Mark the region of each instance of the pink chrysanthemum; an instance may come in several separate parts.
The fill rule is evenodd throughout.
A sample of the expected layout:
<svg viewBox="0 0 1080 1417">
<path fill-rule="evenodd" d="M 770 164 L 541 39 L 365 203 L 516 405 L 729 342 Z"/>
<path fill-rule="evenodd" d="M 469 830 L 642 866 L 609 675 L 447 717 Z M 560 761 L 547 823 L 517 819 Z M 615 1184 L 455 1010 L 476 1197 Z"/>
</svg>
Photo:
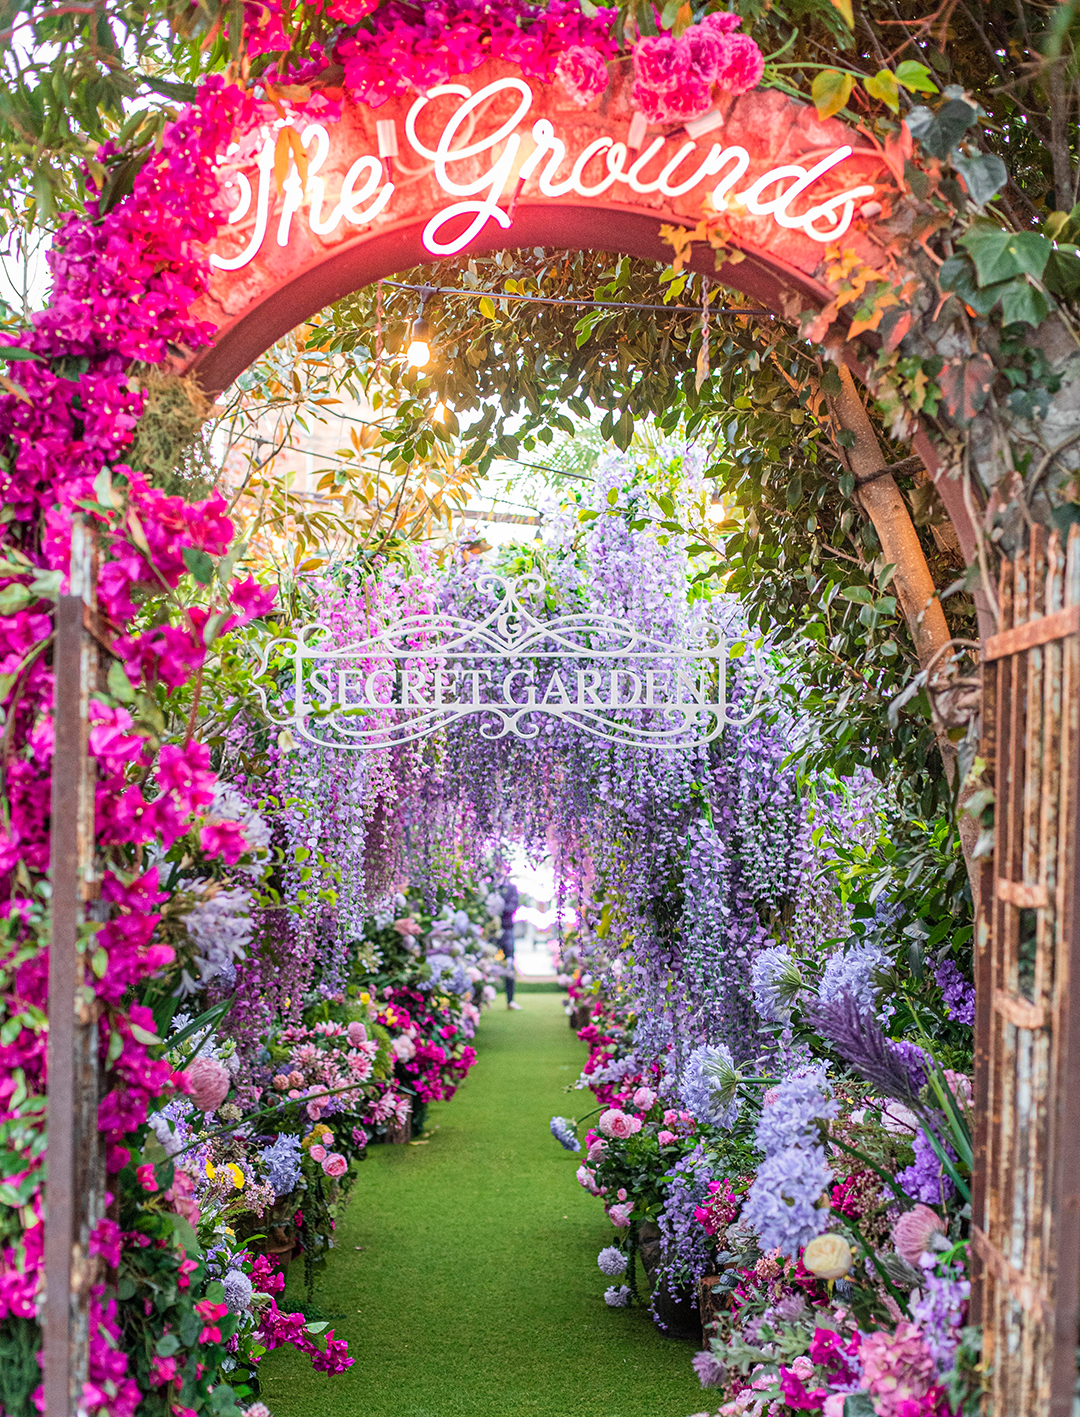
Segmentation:
<svg viewBox="0 0 1080 1417">
<path fill-rule="evenodd" d="M 716 72 L 716 82 L 720 88 L 733 95 L 743 94 L 755 88 L 762 78 L 764 67 L 764 56 L 755 41 L 745 34 L 738 33 L 725 36 L 721 39 L 721 53 Z"/>
<path fill-rule="evenodd" d="M 556 76 L 572 102 L 584 108 L 603 93 L 608 83 L 608 69 L 602 55 L 594 49 L 583 46 L 573 46 L 560 56 L 556 65 Z"/>
</svg>

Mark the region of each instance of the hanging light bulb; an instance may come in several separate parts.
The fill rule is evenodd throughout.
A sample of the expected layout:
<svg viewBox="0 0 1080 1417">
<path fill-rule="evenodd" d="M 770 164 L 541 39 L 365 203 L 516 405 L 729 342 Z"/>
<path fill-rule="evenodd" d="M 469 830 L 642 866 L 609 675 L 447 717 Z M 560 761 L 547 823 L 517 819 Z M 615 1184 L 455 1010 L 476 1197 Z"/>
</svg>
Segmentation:
<svg viewBox="0 0 1080 1417">
<path fill-rule="evenodd" d="M 413 322 L 410 343 L 406 352 L 406 359 L 409 367 L 420 370 L 427 366 L 431 358 L 430 340 L 431 332 L 430 326 L 425 314 L 427 302 L 433 292 L 433 287 L 425 286 L 420 289 L 420 306 L 417 319 Z"/>
<path fill-rule="evenodd" d="M 411 341 L 408 347 L 406 355 L 407 362 L 410 367 L 418 370 L 425 368 L 430 361 L 431 353 L 429 341 L 430 337 L 430 324 L 422 315 L 414 321 L 411 334 Z"/>
</svg>

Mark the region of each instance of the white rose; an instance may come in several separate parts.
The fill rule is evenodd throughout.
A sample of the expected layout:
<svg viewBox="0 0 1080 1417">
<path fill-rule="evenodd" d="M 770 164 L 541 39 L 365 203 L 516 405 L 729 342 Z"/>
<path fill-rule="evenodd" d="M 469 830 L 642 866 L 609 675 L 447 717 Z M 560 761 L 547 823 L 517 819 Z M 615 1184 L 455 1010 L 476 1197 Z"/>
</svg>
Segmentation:
<svg viewBox="0 0 1080 1417">
<path fill-rule="evenodd" d="M 802 1257 L 805 1268 L 817 1276 L 826 1280 L 835 1280 L 841 1278 L 848 1273 L 852 1266 L 854 1258 L 850 1245 L 839 1235 L 827 1233 L 816 1237 L 806 1246 Z"/>
</svg>

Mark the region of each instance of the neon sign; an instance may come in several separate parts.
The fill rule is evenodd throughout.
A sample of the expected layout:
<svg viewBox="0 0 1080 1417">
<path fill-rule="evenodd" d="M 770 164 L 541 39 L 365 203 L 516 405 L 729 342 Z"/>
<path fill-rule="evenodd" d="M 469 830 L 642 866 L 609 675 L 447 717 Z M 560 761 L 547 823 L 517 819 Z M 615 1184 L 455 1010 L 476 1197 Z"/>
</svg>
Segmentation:
<svg viewBox="0 0 1080 1417">
<path fill-rule="evenodd" d="M 809 168 L 793 161 L 771 168 L 742 187 L 752 162 L 746 147 L 713 141 L 707 148 L 690 139 L 662 158 L 668 139 L 659 135 L 635 152 L 627 137 L 597 136 L 572 156 L 548 117 L 526 124 L 534 99 L 532 87 L 521 78 L 503 77 L 474 92 L 461 83 L 436 86 L 416 100 L 405 118 L 405 138 L 413 152 L 430 165 L 435 184 L 453 201 L 430 218 L 423 231 L 424 246 L 435 257 L 463 251 L 491 222 L 508 231 L 514 197 L 530 181 L 543 198 L 579 197 L 592 200 L 622 191 L 676 198 L 703 188 L 717 211 L 769 217 L 781 228 L 798 231 L 818 243 L 834 242 L 849 229 L 858 203 L 876 192 L 868 183 L 823 195 L 818 185 L 853 154 L 848 144 L 825 153 Z M 239 270 L 254 260 L 271 232 L 278 247 L 288 246 L 294 220 L 306 220 L 312 234 L 328 238 L 344 226 L 366 227 L 388 210 L 396 189 L 382 158 L 396 152 L 396 125 L 385 120 L 378 125 L 380 155 L 362 154 L 347 168 L 335 200 L 328 197 L 323 170 L 332 149 L 331 131 L 321 122 L 308 123 L 299 138 L 309 156 L 305 182 L 291 160 L 275 225 L 272 220 L 276 133 L 269 131 L 255 159 L 254 182 L 238 167 L 233 176 L 239 195 L 223 232 L 251 229 L 244 246 L 235 256 L 210 255 L 211 266 L 224 271 Z M 432 103 L 447 97 L 459 100 L 432 147 L 419 136 L 416 125 Z M 482 109 L 491 99 L 516 95 L 514 111 L 490 131 L 482 131 Z M 464 227 L 449 235 L 445 228 L 464 220 Z M 475 175 L 476 160 L 487 160 L 486 169 Z"/>
</svg>

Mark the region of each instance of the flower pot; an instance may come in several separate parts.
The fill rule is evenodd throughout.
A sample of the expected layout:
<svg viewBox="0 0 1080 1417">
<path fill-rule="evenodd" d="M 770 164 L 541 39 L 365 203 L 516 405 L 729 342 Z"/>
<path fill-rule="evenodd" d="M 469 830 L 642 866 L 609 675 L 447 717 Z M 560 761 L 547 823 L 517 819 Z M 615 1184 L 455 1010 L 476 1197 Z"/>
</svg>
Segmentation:
<svg viewBox="0 0 1080 1417">
<path fill-rule="evenodd" d="M 408 1144 L 412 1137 L 412 1119 L 410 1113 L 403 1123 L 388 1126 L 386 1134 L 386 1141 L 392 1144 Z"/>
<path fill-rule="evenodd" d="M 646 1221 L 638 1229 L 638 1253 L 652 1293 L 651 1306 L 655 1324 L 668 1336 L 700 1342 L 702 1330 L 696 1292 L 689 1286 L 680 1286 L 672 1293 L 665 1282 L 657 1283 L 663 1258 L 661 1231 L 655 1222 Z"/>
</svg>

